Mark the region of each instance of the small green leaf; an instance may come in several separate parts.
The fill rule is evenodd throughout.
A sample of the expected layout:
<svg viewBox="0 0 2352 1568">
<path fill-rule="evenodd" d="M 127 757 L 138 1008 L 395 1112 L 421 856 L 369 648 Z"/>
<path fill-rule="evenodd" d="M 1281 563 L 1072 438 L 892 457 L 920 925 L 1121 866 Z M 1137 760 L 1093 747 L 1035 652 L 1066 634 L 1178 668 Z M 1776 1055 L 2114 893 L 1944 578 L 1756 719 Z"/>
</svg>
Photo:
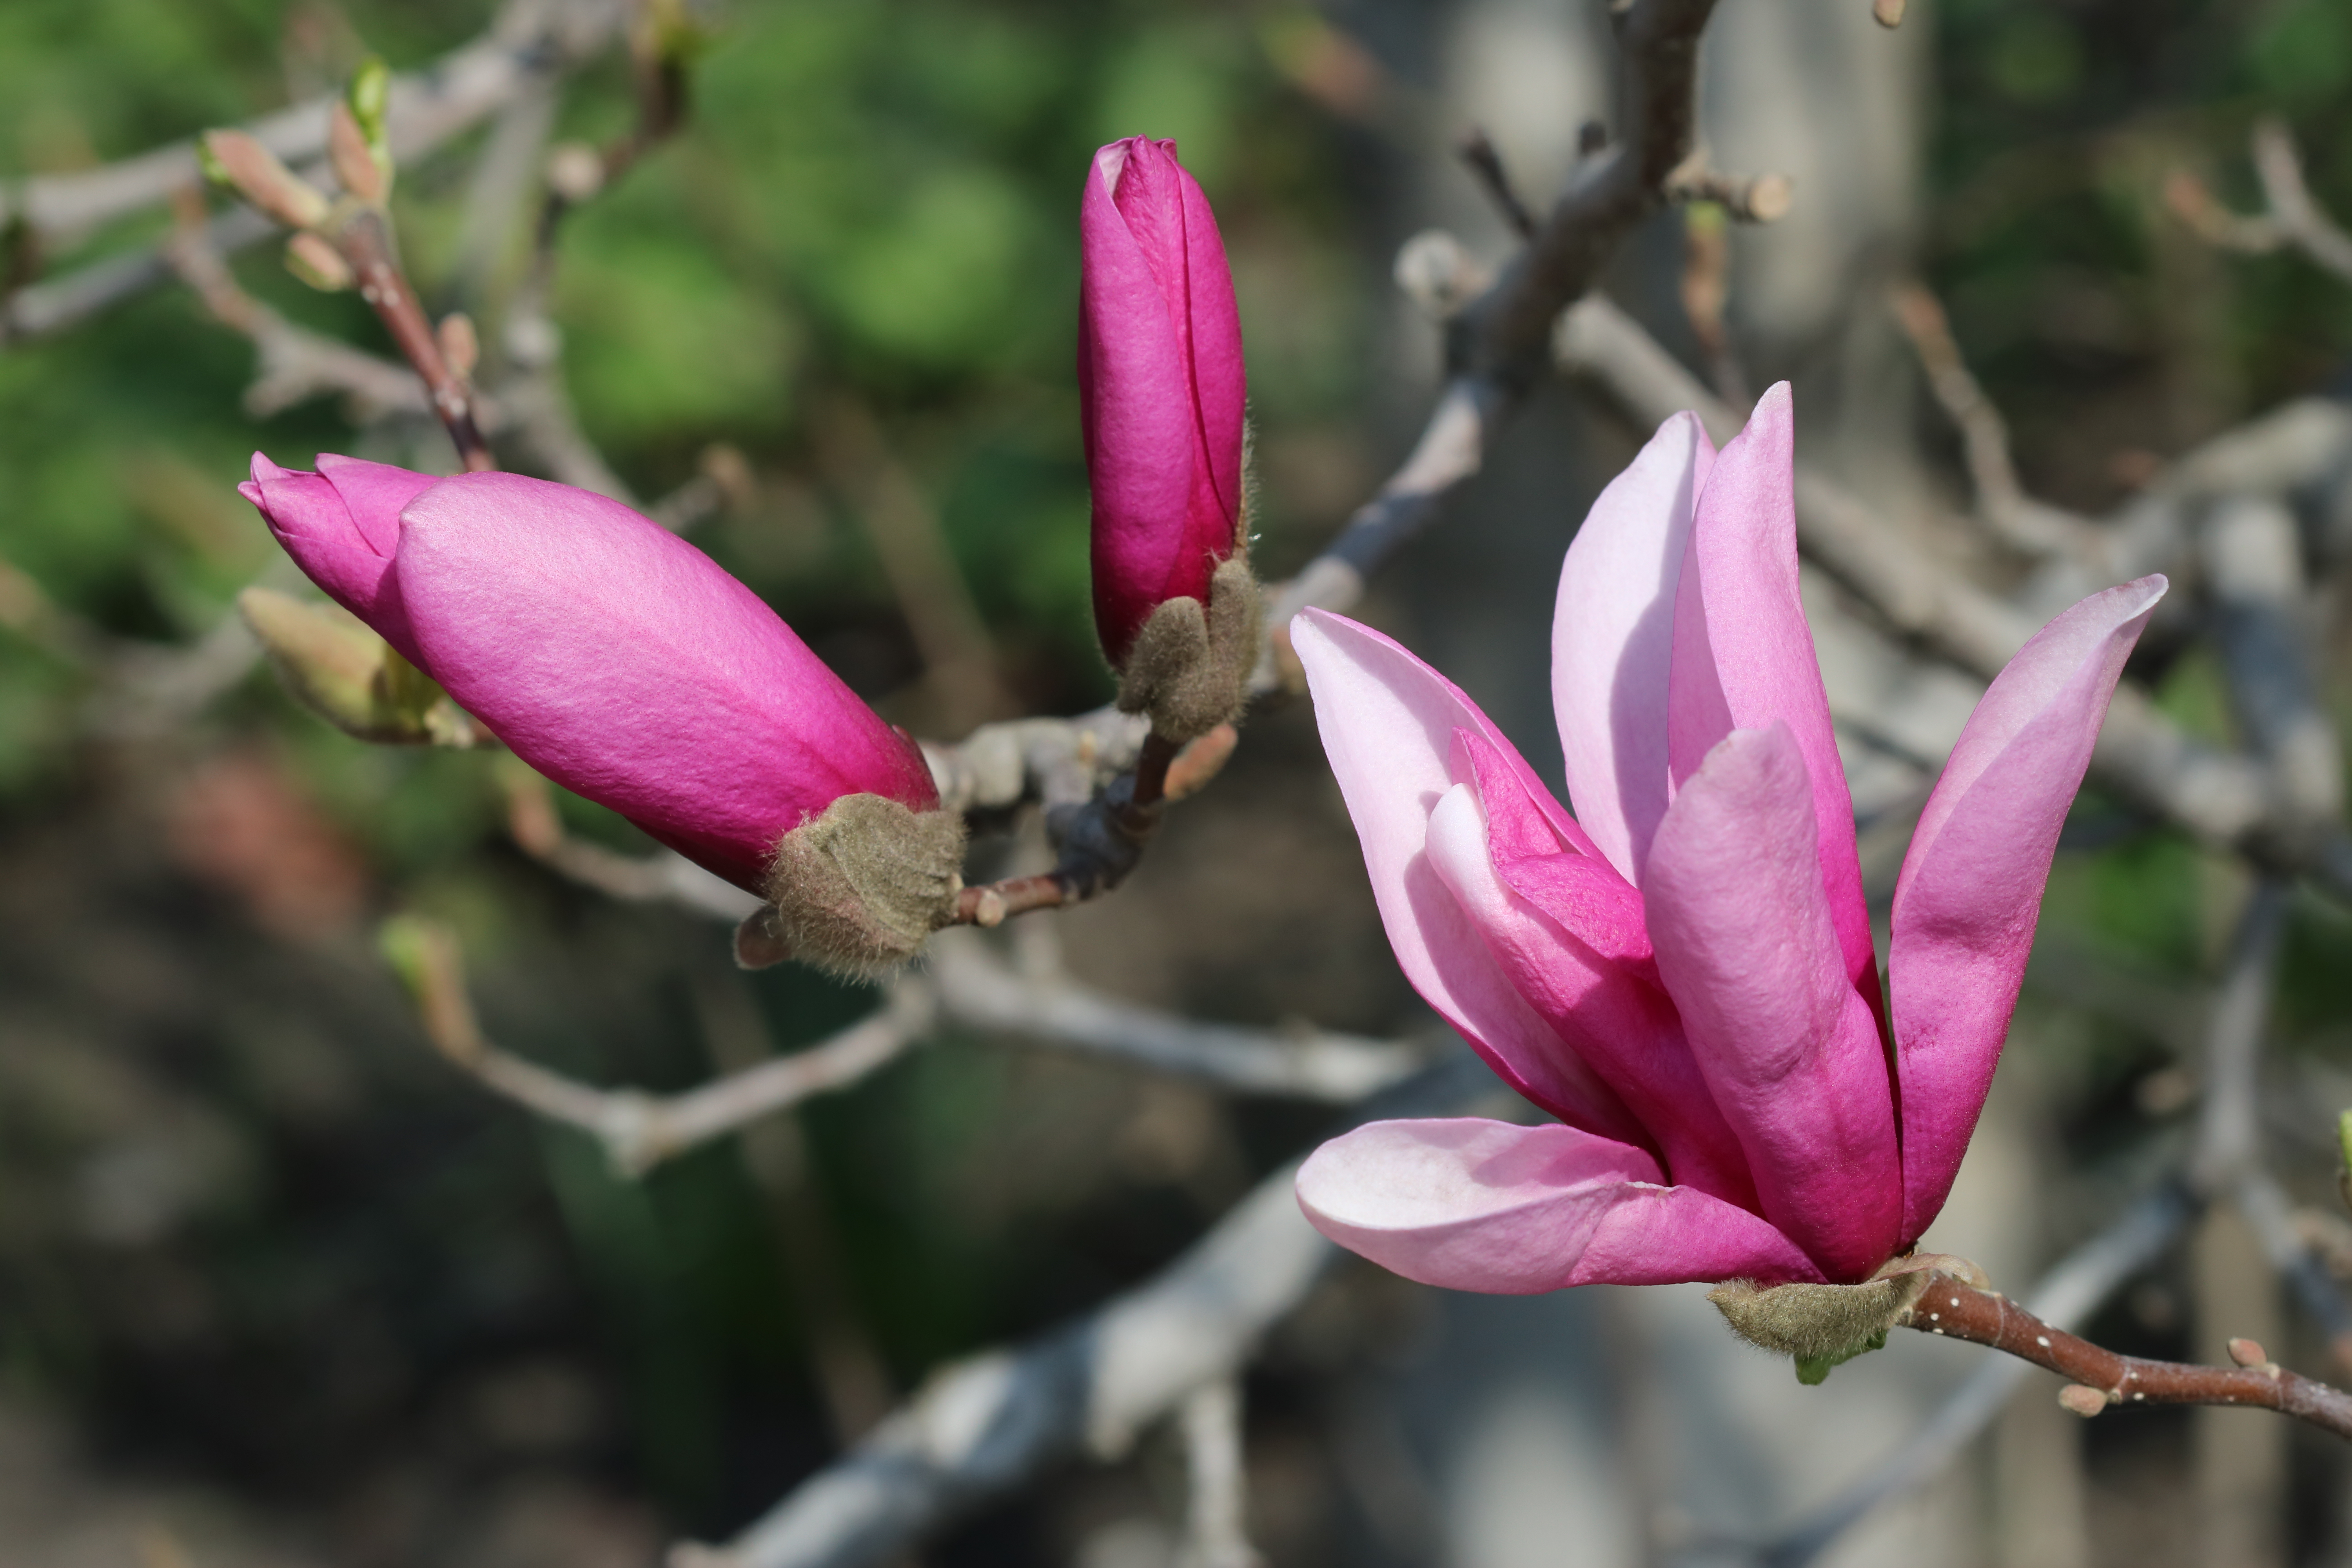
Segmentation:
<svg viewBox="0 0 2352 1568">
<path fill-rule="evenodd" d="M 1793 1358 L 1798 1382 L 1808 1386 L 1817 1386 L 1824 1382 L 1833 1368 L 1860 1355 L 1885 1348 L 1888 1331 L 1882 1328 L 1861 1344 L 1819 1356 L 1801 1356 Z"/>
</svg>

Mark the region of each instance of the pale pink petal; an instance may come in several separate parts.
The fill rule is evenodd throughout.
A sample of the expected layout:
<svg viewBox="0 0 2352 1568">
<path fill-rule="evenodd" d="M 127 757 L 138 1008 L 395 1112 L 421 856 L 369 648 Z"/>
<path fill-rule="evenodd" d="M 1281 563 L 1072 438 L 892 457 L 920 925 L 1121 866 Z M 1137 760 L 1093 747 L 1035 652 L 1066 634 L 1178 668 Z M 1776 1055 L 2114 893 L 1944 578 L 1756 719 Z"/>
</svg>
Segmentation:
<svg viewBox="0 0 2352 1568">
<path fill-rule="evenodd" d="M 413 662 L 419 657 L 398 590 L 389 549 L 379 550 L 334 485 L 322 474 L 282 468 L 258 451 L 252 458 L 252 479 L 238 487 L 240 494 L 257 509 L 287 553 L 320 589 L 378 633 Z"/>
<path fill-rule="evenodd" d="M 755 890 L 778 839 L 845 793 L 877 793 L 920 810 L 937 806 L 937 795 L 919 751 L 857 699 L 759 598 L 690 544 L 620 504 L 583 490 L 506 473 L 454 477 L 421 495 L 404 512 L 397 573 L 427 670 L 524 760 L 569 789 L 613 808 L 720 876 Z"/>
<path fill-rule="evenodd" d="M 1659 969 L 1711 1091 L 1745 1150 L 1763 1215 L 1808 1253 L 1832 1280 L 1864 1278 L 1894 1251 L 1902 1212 L 1901 1168 L 1887 1061 L 1874 1015 L 1847 978 L 1817 866 L 1813 795 L 1801 747 L 1783 721 L 1766 730 L 1732 731 L 1684 783 L 1654 842 L 1643 894 Z"/>
<path fill-rule="evenodd" d="M 2123 665 L 2168 584 L 2162 576 L 2151 576 L 2092 595 L 2059 616 L 2028 643 L 1994 681 L 1966 725 L 1915 830 L 1893 904 L 1890 983 L 1902 1107 L 1906 1201 L 1903 1239 L 1916 1239 L 1945 1202 L 1992 1078 L 2022 978 L 2059 831 L 2083 777 Z"/>
<path fill-rule="evenodd" d="M 1638 895 L 1601 859 L 1558 848 L 1513 778 L 1490 764 L 1477 768 L 1477 784 L 1454 785 L 1429 819 L 1427 855 L 1514 987 L 1644 1125 L 1673 1181 L 1753 1209 L 1757 1197 L 1742 1150 L 1712 1098 L 1654 967 Z"/>
<path fill-rule="evenodd" d="M 1793 492 L 1793 411 L 1785 382 L 1764 394 L 1746 427 L 1717 456 L 1699 496 L 1677 590 L 1668 710 L 1670 766 L 1677 784 L 1691 774 L 1728 731 L 1786 723 L 1801 750 L 1814 794 L 1820 873 L 1849 976 L 1875 1010 L 1882 994 L 1857 856 L 1851 795 L 1843 773 L 1814 647 L 1800 596 Z"/>
<path fill-rule="evenodd" d="M 1822 1278 L 1801 1249 L 1758 1215 L 1688 1187 L 1663 1185 L 1655 1164 L 1642 1152 L 1560 1125 L 1522 1127 L 1486 1120 L 1387 1121 L 1367 1124 L 1323 1145 L 1302 1165 L 1296 1184 L 1301 1207 L 1318 1230 L 1343 1247 L 1417 1282 L 1466 1290 L 1524 1295 L 1589 1283 L 1655 1284 L 1746 1278 L 1776 1283 Z"/>
<path fill-rule="evenodd" d="M 1536 1014 L 1500 971 L 1475 926 L 1446 888 L 1424 853 L 1430 813 L 1455 782 L 1449 766 L 1456 730 L 1471 729 L 1508 750 L 1487 721 L 1458 689 L 1392 641 L 1340 616 L 1309 611 L 1292 622 L 1294 646 L 1307 671 L 1323 743 L 1362 844 L 1371 886 L 1397 960 L 1410 983 L 1519 1093 L 1565 1121 L 1628 1142 L 1642 1142 L 1644 1132 L 1617 1098 Z"/>
<path fill-rule="evenodd" d="M 1570 800 L 1581 825 L 1621 875 L 1634 881 L 1670 795 L 1666 718 L 1677 581 L 1691 527 L 1694 504 L 1713 459 L 1714 450 L 1695 414 L 1668 418 L 1633 462 L 1601 494 L 1568 549 L 1559 586 L 1552 636 L 1552 696 L 1563 750 Z"/>
</svg>

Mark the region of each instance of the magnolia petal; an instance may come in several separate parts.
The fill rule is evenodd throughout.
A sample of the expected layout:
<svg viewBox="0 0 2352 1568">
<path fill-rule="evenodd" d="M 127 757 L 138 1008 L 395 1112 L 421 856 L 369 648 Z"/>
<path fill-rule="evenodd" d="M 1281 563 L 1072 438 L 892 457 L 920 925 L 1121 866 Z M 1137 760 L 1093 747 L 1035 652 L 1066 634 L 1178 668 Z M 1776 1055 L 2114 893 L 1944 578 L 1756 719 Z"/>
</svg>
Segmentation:
<svg viewBox="0 0 2352 1568">
<path fill-rule="evenodd" d="M 1318 1230 L 1339 1245 L 1417 1282 L 1466 1290 L 1523 1295 L 1588 1283 L 1658 1284 L 1744 1277 L 1776 1283 L 1822 1278 L 1801 1249 L 1758 1215 L 1688 1187 L 1664 1185 L 1654 1163 L 1643 1152 L 1559 1124 L 1528 1128 L 1474 1118 L 1370 1122 L 1319 1147 L 1300 1168 L 1296 1186 L 1302 1209 Z"/>
<path fill-rule="evenodd" d="M 1807 1252 L 1832 1280 L 1862 1279 L 1892 1254 L 1902 1213 L 1901 1171 L 1888 1070 L 1874 1016 L 1848 979 L 1818 870 L 1812 791 L 1801 746 L 1783 721 L 1766 731 L 1733 731 L 1685 782 L 1654 841 L 1643 893 L 1658 967 L 1715 1100 L 1744 1147 L 1763 1215 Z"/>
<path fill-rule="evenodd" d="M 1942 1207 L 1990 1086 L 2021 982 L 2059 831 L 2086 770 L 2107 706 L 2126 660 L 2168 584 L 2158 574 L 2093 595 L 2062 614 L 2029 641 L 1994 681 L 1969 719 L 1916 826 L 1894 898 L 1890 956 L 1891 1005 L 1902 1106 L 1906 1204 L 1902 1238 L 1915 1240 Z"/>
<path fill-rule="evenodd" d="M 1610 862 L 1627 879 L 1635 881 L 1670 795 L 1666 719 L 1677 583 L 1696 500 L 1715 452 L 1695 414 L 1669 417 L 1630 465 L 1602 491 L 1570 545 L 1562 566 L 1552 631 L 1552 695 L 1566 764 L 1568 792 L 1578 819 Z"/>
<path fill-rule="evenodd" d="M 1849 977 L 1875 1010 L 1880 1005 L 1879 979 L 1857 854 L 1853 810 L 1813 643 L 1800 596 L 1793 492 L 1793 411 L 1790 388 L 1782 382 L 1764 393 L 1745 428 L 1717 455 L 1700 494 L 1676 593 L 1668 710 L 1670 767 L 1677 785 L 1690 775 L 1729 731 L 1787 724 L 1801 751 L 1813 792 L 1820 872 Z"/>
<path fill-rule="evenodd" d="M 1424 853 L 1430 813 L 1455 782 L 1449 765 L 1456 730 L 1471 730 L 1494 742 L 1517 769 L 1526 768 L 1474 704 L 1444 678 L 1390 639 L 1343 617 L 1310 610 L 1292 621 L 1293 644 L 1307 672 L 1324 746 L 1361 842 L 1370 883 L 1392 948 L 1409 982 L 1517 1091 L 1563 1121 L 1628 1142 L 1642 1142 L 1643 1129 L 1614 1095 L 1538 1016 L 1499 969 L 1474 922 L 1453 896 Z"/>
<path fill-rule="evenodd" d="M 400 533 L 399 514 L 415 497 L 440 481 L 440 476 L 424 474 L 389 465 L 323 452 L 317 457 L 318 470 L 341 497 L 357 527 L 377 554 L 389 557 L 396 552 Z"/>
<path fill-rule="evenodd" d="M 1757 1200 L 1742 1149 L 1712 1099 L 1669 998 L 1660 984 L 1642 922 L 1641 898 L 1600 858 L 1535 846 L 1543 826 L 1515 782 L 1491 765 L 1479 768 L 1476 785 L 1454 785 L 1429 818 L 1427 852 L 1431 862 L 1478 929 L 1511 984 L 1643 1124 L 1674 1181 L 1752 1209 Z"/>
<path fill-rule="evenodd" d="M 419 658 L 394 573 L 392 549 L 376 547 L 377 537 L 398 541 L 397 514 L 363 524 L 326 474 L 282 468 L 258 451 L 252 458 L 251 479 L 238 487 L 240 493 L 260 511 L 271 531 L 296 563 L 327 595 L 361 619 L 414 663 Z M 436 482 L 425 475 L 408 475 L 423 488 Z"/>
<path fill-rule="evenodd" d="M 757 596 L 690 544 L 620 504 L 576 489 L 501 472 L 453 478 L 424 493 L 404 511 L 397 570 L 425 668 L 517 753 L 556 782 L 625 816 L 717 874 L 754 891 L 781 837 L 846 793 L 878 794 L 921 811 L 939 803 L 920 752 L 858 700 Z"/>
</svg>

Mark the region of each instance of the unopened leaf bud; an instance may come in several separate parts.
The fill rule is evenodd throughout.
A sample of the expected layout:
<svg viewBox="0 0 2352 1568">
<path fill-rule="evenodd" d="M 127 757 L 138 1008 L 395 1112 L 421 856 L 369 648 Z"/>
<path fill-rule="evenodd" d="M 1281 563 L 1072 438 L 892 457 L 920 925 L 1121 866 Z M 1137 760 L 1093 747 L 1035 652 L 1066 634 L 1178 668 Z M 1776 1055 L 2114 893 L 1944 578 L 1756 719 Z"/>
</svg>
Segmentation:
<svg viewBox="0 0 2352 1568">
<path fill-rule="evenodd" d="M 391 88 L 391 72 L 382 58 L 371 56 L 361 63 L 353 74 L 347 89 L 346 100 L 358 128 L 373 148 L 385 142 Z"/>
<path fill-rule="evenodd" d="M 286 266 L 293 275 L 314 289 L 331 293 L 351 288 L 354 280 L 353 271 L 342 256 L 324 238 L 311 230 L 300 230 L 289 237 L 285 254 Z"/>
<path fill-rule="evenodd" d="M 479 359 L 479 344 L 478 333 L 469 316 L 461 311 L 448 314 L 438 324 L 436 336 L 442 355 L 451 372 L 462 380 L 470 379 Z"/>
<path fill-rule="evenodd" d="M 206 132 L 200 140 L 207 176 L 234 191 L 262 212 L 296 229 L 315 227 L 326 218 L 331 205 L 325 195 L 294 173 L 253 136 L 233 129 Z"/>
<path fill-rule="evenodd" d="M 1881 26 L 1890 29 L 1899 26 L 1905 16 L 1907 6 L 1907 0 L 1873 0 L 1873 16 Z"/>
<path fill-rule="evenodd" d="M 2058 1396 L 2059 1402 L 2063 1408 L 2078 1415 L 2088 1418 L 2102 1413 L 2108 1406 L 2108 1396 L 2104 1391 L 2088 1385 L 2076 1384 L 2061 1388 Z"/>
<path fill-rule="evenodd" d="M 391 184 L 388 157 L 380 159 L 346 103 L 339 101 L 331 108 L 328 148 L 330 164 L 342 188 L 357 201 L 371 205 L 381 205 L 388 196 Z"/>
<path fill-rule="evenodd" d="M 438 687 L 374 633 L 320 608 L 266 587 L 248 587 L 238 598 L 238 610 L 293 696 L 318 715 L 355 738 L 379 743 L 469 746 L 476 739 L 475 727 Z"/>
<path fill-rule="evenodd" d="M 2260 1342 L 2248 1338 L 2235 1337 L 2228 1341 L 2226 1348 L 2232 1362 L 2240 1367 L 2259 1367 L 2268 1363 L 2269 1358 Z"/>
</svg>

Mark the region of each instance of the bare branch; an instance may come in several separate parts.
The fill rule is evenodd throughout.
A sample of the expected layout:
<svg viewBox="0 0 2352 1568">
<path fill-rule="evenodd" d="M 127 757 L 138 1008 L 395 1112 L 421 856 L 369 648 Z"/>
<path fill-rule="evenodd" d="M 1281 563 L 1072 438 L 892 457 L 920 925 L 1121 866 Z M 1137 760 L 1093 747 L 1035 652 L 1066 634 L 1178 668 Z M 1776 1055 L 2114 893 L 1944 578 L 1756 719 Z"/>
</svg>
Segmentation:
<svg viewBox="0 0 2352 1568">
<path fill-rule="evenodd" d="M 2292 247 L 2326 270 L 2352 282 L 2352 237 L 2315 202 L 2304 177 L 2300 157 L 2289 130 L 2277 119 L 2265 119 L 2256 125 L 2252 140 L 2252 160 L 2263 190 L 2267 211 L 2251 217 L 2236 214 L 2220 203 L 2193 174 L 2177 170 L 2166 182 L 2165 198 L 2176 216 L 2212 246 L 2248 254 L 2266 254 Z"/>
<path fill-rule="evenodd" d="M 1346 609 L 1360 596 L 1366 579 L 1401 546 L 1432 522 L 1454 487 L 1479 470 L 1487 441 L 1543 374 L 1554 317 L 1590 288 L 1626 237 L 1665 201 L 1664 186 L 1692 154 L 1696 41 L 1713 8 L 1713 0 L 1633 0 L 1611 9 L 1622 53 L 1624 136 L 1585 159 L 1527 245 L 1484 293 L 1455 315 L 1448 340 L 1449 378 L 1418 444 L 1402 466 L 1298 576 L 1268 596 L 1269 650 L 1253 682 L 1261 692 L 1285 681 L 1287 622 L 1305 606 Z"/>
<path fill-rule="evenodd" d="M 2087 557 L 2096 547 L 2086 521 L 2031 499 L 2019 480 L 2012 463 L 2006 424 L 1965 363 L 1940 302 L 1922 285 L 1913 282 L 1898 286 L 1890 296 L 1894 312 L 1917 353 L 1932 393 L 1962 435 L 1969 470 L 1983 520 L 2006 545 L 2035 558 L 2061 553 Z"/>
<path fill-rule="evenodd" d="M 2250 1341 L 2232 1341 L 2232 1349 L 2245 1359 L 2229 1369 L 2121 1355 L 2087 1342 L 1999 1296 L 1936 1272 L 1919 1303 L 1897 1321 L 1904 1327 L 1986 1345 L 2067 1377 L 2071 1386 L 2061 1394 L 2065 1407 L 2088 1416 L 2112 1405 L 2245 1405 L 2270 1409 L 2306 1421 L 2342 1438 L 2352 1439 L 2352 1395 L 2272 1364 Z"/>
<path fill-rule="evenodd" d="M 1189 1491 L 1185 1538 L 1177 1561 L 1181 1568 L 1260 1568 L 1263 1560 L 1249 1542 L 1245 1527 L 1246 1476 L 1244 1448 L 1244 1410 L 1239 1378 L 1232 1373 L 1203 1384 L 1183 1397 L 1176 1415 L 1185 1447 Z"/>
<path fill-rule="evenodd" d="M 1294 1163 L 1275 1172 L 1179 1259 L 1141 1286 L 1022 1348 L 990 1352 L 943 1369 L 863 1445 L 803 1482 L 725 1547 L 685 1543 L 671 1549 L 668 1568 L 852 1568 L 887 1561 L 959 1516 L 1025 1484 L 1048 1468 L 1086 1456 L 1116 1457 L 1191 1392 L 1241 1367 L 1266 1329 L 1298 1305 L 1337 1251 L 1307 1224 L 1296 1203 Z M 1495 1088 L 1491 1077 L 1464 1051 L 1369 1111 L 1389 1115 L 1456 1113 Z"/>
<path fill-rule="evenodd" d="M 488 34 L 425 70 L 394 78 L 388 132 L 394 155 L 413 162 L 465 132 L 519 92 L 553 79 L 604 48 L 618 33 L 630 7 L 621 0 L 511 0 Z M 177 190 L 201 185 L 192 141 L 178 142 L 102 170 L 28 181 L 21 207 L 37 226 L 66 234 L 163 201 Z M 171 279 L 173 271 L 161 245 L 108 257 L 59 278 L 26 286 L 0 301 L 0 343 L 48 335 Z M 247 129 L 271 152 L 289 162 L 321 158 L 326 147 L 331 95 L 251 123 Z M 240 205 L 211 222 L 206 242 L 218 254 L 228 255 L 282 231 L 263 215 Z"/>
<path fill-rule="evenodd" d="M 395 156 L 414 157 L 466 132 L 532 82 L 542 81 L 603 47 L 620 32 L 630 9 L 624 0 L 509 0 L 487 34 L 419 71 L 400 74 L 393 79 L 388 128 Z M 192 139 L 169 144 L 117 163 L 78 173 L 34 177 L 0 195 L 0 223 L 22 218 L 42 237 L 45 245 L 168 199 L 173 192 L 203 183 Z M 274 154 L 289 163 L 322 158 L 327 149 L 329 113 L 339 94 L 326 94 L 250 122 L 244 129 Z"/>
<path fill-rule="evenodd" d="M 818 1044 L 673 1097 L 592 1088 L 495 1046 L 482 1032 L 467 993 L 460 952 L 453 933 L 436 923 L 404 918 L 386 926 L 384 946 L 415 996 L 425 1032 L 441 1054 L 491 1089 L 544 1118 L 577 1128 L 599 1141 L 617 1172 L 632 1176 L 803 1100 L 861 1079 L 896 1058 L 929 1031 L 935 1015 L 929 989 L 912 982 L 892 987 L 881 1010 Z"/>
<path fill-rule="evenodd" d="M 977 933 L 950 931 L 935 934 L 929 948 L 929 973 L 947 1018 L 969 1027 L 1102 1053 L 1234 1091 L 1352 1103 L 1406 1079 L 1428 1064 L 1431 1051 L 1407 1043 L 1327 1032 L 1308 1027 L 1267 1031 L 1199 1022 L 1108 998 L 1069 981 L 1024 976 L 999 960 Z"/>
</svg>

